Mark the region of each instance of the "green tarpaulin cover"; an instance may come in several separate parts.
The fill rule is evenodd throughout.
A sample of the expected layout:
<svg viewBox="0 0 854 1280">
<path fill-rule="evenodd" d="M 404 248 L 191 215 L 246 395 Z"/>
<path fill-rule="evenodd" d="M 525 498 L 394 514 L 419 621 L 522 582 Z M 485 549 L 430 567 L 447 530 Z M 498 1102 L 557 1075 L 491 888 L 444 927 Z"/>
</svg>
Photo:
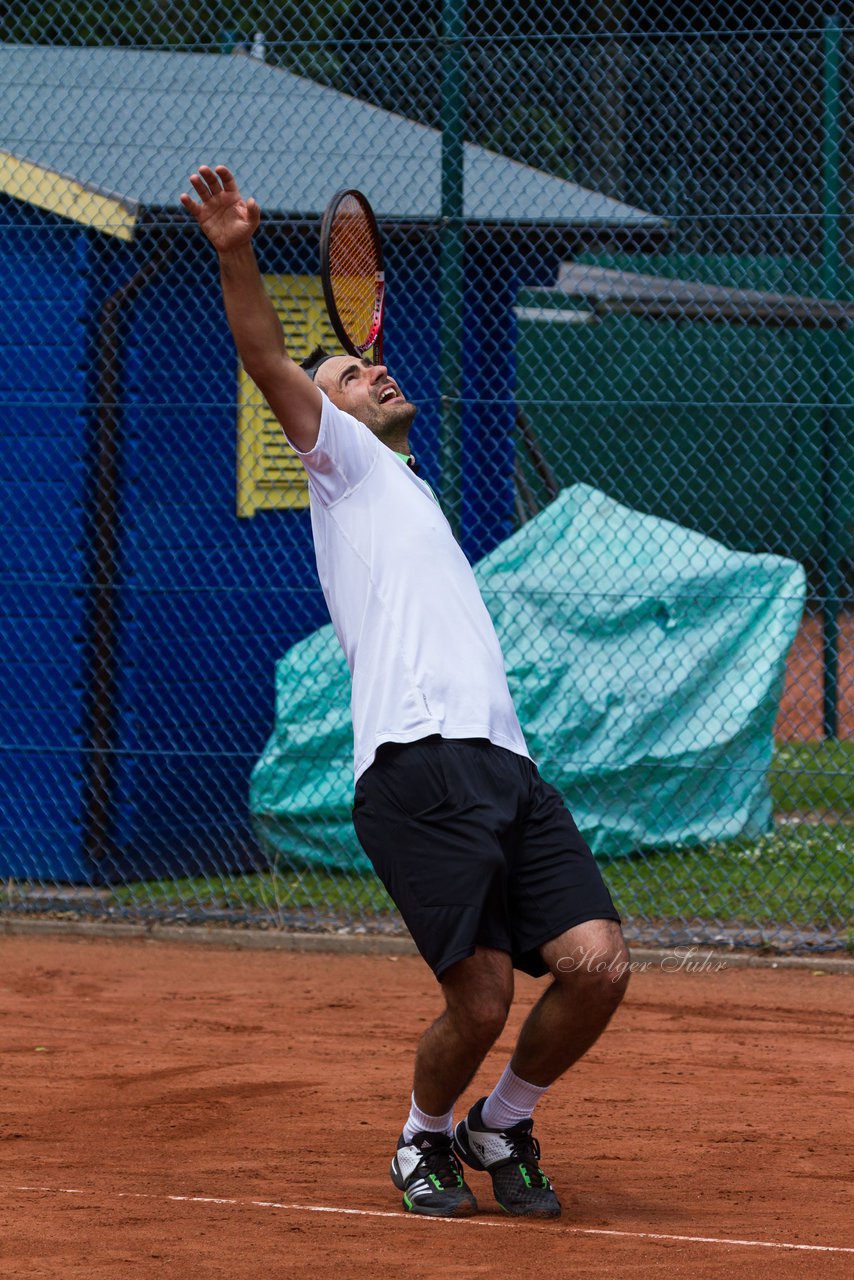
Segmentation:
<svg viewBox="0 0 854 1280">
<path fill-rule="evenodd" d="M 786 656 L 797 630 L 806 595 L 802 565 L 773 555 L 735 552 L 701 534 L 632 510 L 585 484 L 566 488 L 553 503 L 481 561 L 474 570 L 504 653 L 510 687 L 532 756 L 544 777 L 560 789 L 597 856 L 762 834 L 772 823 L 766 774 L 771 761 L 773 727 L 783 685 Z M 352 746 L 347 665 L 330 625 L 291 648 L 276 666 L 276 726 L 251 775 L 250 808 L 257 836 L 272 861 L 329 868 L 369 868 L 351 826 Z M 453 662 L 453 636 L 448 637 L 448 660 Z"/>
</svg>

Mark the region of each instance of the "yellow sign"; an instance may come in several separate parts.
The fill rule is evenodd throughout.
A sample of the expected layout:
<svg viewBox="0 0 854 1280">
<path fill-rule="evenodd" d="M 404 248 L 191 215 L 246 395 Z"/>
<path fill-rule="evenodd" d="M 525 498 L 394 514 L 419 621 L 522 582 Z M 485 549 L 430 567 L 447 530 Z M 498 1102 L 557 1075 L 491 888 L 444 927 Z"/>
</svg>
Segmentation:
<svg viewBox="0 0 854 1280">
<path fill-rule="evenodd" d="M 237 516 L 252 517 L 260 510 L 304 509 L 310 504 L 303 466 L 287 443 L 282 429 L 255 385 L 239 366 L 237 394 Z M 331 353 L 339 353 L 341 349 L 327 316 L 320 277 L 289 275 L 266 275 L 263 281 L 282 323 L 287 352 L 297 361 L 304 359 L 318 344 Z"/>
</svg>

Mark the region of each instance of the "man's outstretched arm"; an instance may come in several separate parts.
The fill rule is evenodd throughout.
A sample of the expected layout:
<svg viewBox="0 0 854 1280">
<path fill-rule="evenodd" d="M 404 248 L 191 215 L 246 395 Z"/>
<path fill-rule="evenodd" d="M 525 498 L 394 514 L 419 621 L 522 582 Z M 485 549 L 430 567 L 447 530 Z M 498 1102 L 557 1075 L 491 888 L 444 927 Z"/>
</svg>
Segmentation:
<svg viewBox="0 0 854 1280">
<path fill-rule="evenodd" d="M 286 352 L 281 324 L 264 288 L 251 240 L 260 223 L 260 209 L 254 199 L 244 200 L 230 171 L 224 166 L 202 166 L 189 180 L 200 201 L 185 193 L 180 196 L 183 207 L 191 214 L 218 253 L 223 296 L 227 317 L 240 359 L 294 445 L 303 453 L 312 449 L 317 441 L 323 399 L 318 389 Z"/>
</svg>

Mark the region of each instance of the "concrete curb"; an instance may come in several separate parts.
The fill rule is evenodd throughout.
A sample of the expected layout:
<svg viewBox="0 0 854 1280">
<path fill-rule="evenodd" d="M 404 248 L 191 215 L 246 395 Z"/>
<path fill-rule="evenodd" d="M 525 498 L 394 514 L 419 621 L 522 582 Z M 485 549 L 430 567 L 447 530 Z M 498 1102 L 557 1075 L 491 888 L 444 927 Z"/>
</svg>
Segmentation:
<svg viewBox="0 0 854 1280">
<path fill-rule="evenodd" d="M 262 929 L 214 928 L 204 925 L 175 925 L 69 920 L 15 919 L 0 920 L 0 934 L 27 936 L 59 936 L 119 941 L 136 940 L 195 945 L 219 946 L 225 949 L 268 950 L 363 954 L 416 955 L 416 948 L 409 937 L 393 935 L 304 933 Z"/>
<path fill-rule="evenodd" d="M 43 919 L 14 919 L 0 917 L 0 934 L 8 936 L 57 937 L 119 941 L 129 940 L 210 946 L 234 949 L 398 956 L 418 954 L 410 938 L 401 936 L 343 933 L 320 934 L 270 930 L 213 928 L 203 925 L 193 926 Z M 735 951 L 703 945 L 651 948 L 630 946 L 633 967 L 658 967 L 670 972 L 707 972 L 718 967 L 801 970 L 831 974 L 854 974 L 854 957 L 836 954 L 782 955 Z"/>
</svg>

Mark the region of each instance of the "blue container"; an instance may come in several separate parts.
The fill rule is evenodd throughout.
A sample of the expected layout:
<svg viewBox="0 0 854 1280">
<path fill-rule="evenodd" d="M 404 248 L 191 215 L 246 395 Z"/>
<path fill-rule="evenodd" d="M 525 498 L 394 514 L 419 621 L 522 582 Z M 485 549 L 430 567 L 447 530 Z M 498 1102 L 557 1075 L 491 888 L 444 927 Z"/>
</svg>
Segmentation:
<svg viewBox="0 0 854 1280">
<path fill-rule="evenodd" d="M 59 219 L 18 208 L 18 226 L 0 255 L 0 298 L 21 316 L 19 329 L 0 332 L 0 408 L 3 596 L 0 605 L 0 654 L 6 661 L 2 716 L 0 875 L 86 882 L 234 871 L 257 866 L 261 857 L 248 826 L 248 777 L 273 725 L 274 663 L 290 646 L 328 621 L 317 579 L 308 510 L 270 510 L 245 519 L 236 514 L 236 358 L 221 306 L 214 255 L 196 233 L 175 229 L 172 257 L 157 264 L 131 301 L 118 293 L 158 252 L 152 240 L 130 245 L 65 226 Z M 474 561 L 509 532 L 513 509 L 513 343 L 508 321 L 516 280 L 500 252 L 471 251 L 465 307 L 463 546 Z M 387 361 L 421 411 L 412 438 L 427 479 L 437 487 L 440 432 L 437 244 L 426 237 L 390 243 Z M 110 295 L 118 299 L 117 399 L 107 435 L 117 449 L 112 528 L 117 548 L 107 584 L 96 546 L 100 430 L 103 444 L 104 387 L 95 375 L 105 351 L 100 309 Z M 262 241 L 262 271 L 317 274 L 317 236 Z"/>
<path fill-rule="evenodd" d="M 86 521 L 83 500 L 87 466 L 86 326 L 83 322 L 87 293 L 85 235 L 39 214 L 23 219 L 10 201 L 3 213 L 7 224 L 0 248 L 0 307 L 5 318 L 0 330 L 0 613 L 0 874 L 7 878 L 86 880 L 90 872 L 82 848 L 84 732 Z"/>
</svg>

